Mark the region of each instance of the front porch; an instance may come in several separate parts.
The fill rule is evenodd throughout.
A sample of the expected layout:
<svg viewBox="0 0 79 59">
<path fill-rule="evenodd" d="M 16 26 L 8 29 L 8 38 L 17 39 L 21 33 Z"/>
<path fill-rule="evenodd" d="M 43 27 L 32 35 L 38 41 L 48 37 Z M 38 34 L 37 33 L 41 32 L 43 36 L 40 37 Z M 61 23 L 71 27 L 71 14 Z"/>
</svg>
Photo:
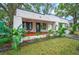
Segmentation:
<svg viewBox="0 0 79 59">
<path fill-rule="evenodd" d="M 27 36 L 31 36 L 42 35 L 47 34 L 49 29 L 55 30 L 55 22 L 42 21 L 37 20 L 33 19 L 29 19 L 23 18 L 22 21 L 22 28 L 24 28 L 28 33 L 24 35 Z"/>
</svg>

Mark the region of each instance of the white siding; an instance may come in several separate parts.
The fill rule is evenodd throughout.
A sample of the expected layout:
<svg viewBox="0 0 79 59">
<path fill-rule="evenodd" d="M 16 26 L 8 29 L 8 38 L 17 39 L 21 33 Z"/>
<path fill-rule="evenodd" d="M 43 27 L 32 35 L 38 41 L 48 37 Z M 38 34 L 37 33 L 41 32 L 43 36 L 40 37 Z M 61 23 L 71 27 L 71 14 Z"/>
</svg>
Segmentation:
<svg viewBox="0 0 79 59">
<path fill-rule="evenodd" d="M 17 28 L 16 29 L 21 25 L 22 25 L 22 18 L 17 16 L 14 16 L 13 24 L 13 28 Z M 21 27 L 22 29 L 22 26 Z"/>
</svg>

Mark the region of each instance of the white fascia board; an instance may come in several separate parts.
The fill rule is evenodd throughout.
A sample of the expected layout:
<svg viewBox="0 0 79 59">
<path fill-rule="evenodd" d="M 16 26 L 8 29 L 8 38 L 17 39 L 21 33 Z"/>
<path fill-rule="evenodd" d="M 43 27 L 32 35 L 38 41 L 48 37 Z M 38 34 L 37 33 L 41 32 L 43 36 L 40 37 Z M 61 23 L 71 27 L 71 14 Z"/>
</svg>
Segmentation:
<svg viewBox="0 0 79 59">
<path fill-rule="evenodd" d="M 24 18 L 32 19 L 45 21 L 58 22 L 64 23 L 68 23 L 68 21 L 64 19 L 51 15 L 43 15 L 35 13 L 22 10 L 18 9 L 16 11 L 16 16 L 18 16 Z"/>
</svg>

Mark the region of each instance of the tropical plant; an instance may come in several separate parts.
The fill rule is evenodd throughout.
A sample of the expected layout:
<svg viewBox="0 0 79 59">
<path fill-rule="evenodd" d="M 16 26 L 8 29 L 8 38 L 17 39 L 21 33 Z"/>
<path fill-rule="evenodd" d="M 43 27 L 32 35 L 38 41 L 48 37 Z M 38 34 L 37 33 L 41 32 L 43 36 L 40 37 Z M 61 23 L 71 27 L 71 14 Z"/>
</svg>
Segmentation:
<svg viewBox="0 0 79 59">
<path fill-rule="evenodd" d="M 18 49 L 19 45 L 20 47 L 21 40 L 24 35 L 23 35 L 25 32 L 25 30 L 21 28 L 17 28 L 19 29 L 13 29 L 12 32 L 13 36 L 12 37 L 12 44 L 13 42 L 12 47 L 14 49 Z"/>
<path fill-rule="evenodd" d="M 9 42 L 10 43 L 12 43 L 12 48 L 14 49 L 18 49 L 19 46 L 21 42 L 21 38 L 25 35 L 23 34 L 26 33 L 24 29 L 20 28 L 20 25 L 17 29 L 13 29 L 7 26 L 5 22 L 1 21 L 0 22 L 0 44 L 5 44 Z"/>
<path fill-rule="evenodd" d="M 58 24 L 60 25 L 58 29 L 57 31 L 56 29 L 54 36 L 56 36 L 60 37 L 65 36 L 65 30 L 67 30 L 67 28 L 65 26 L 64 28 L 62 23 Z"/>
<path fill-rule="evenodd" d="M 60 35 L 57 36 L 61 36 L 59 37 L 64 36 L 65 36 L 65 32 L 66 28 L 62 27 L 60 27 L 62 28 L 58 30 L 58 34 Z"/>
</svg>

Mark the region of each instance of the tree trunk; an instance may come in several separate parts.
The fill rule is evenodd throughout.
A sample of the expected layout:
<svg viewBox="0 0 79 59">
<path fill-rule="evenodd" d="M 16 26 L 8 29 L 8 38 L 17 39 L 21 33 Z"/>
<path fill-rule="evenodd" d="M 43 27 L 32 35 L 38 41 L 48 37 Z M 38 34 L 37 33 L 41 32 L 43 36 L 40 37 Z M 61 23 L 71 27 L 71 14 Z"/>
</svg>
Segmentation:
<svg viewBox="0 0 79 59">
<path fill-rule="evenodd" d="M 73 20 L 73 24 L 77 24 L 77 19 L 75 17 Z"/>
<path fill-rule="evenodd" d="M 73 24 L 77 24 L 76 12 L 74 13 Z"/>
<path fill-rule="evenodd" d="M 13 28 L 13 23 L 15 13 L 16 15 L 16 10 L 16 9 L 12 11 L 14 12 L 9 12 L 8 15 L 10 19 L 9 24 L 10 28 Z"/>
<path fill-rule="evenodd" d="M 77 30 L 77 25 L 76 27 L 77 22 L 77 18 L 76 13 L 75 11 L 73 20 L 73 24 L 75 27 L 73 29 Z"/>
</svg>

